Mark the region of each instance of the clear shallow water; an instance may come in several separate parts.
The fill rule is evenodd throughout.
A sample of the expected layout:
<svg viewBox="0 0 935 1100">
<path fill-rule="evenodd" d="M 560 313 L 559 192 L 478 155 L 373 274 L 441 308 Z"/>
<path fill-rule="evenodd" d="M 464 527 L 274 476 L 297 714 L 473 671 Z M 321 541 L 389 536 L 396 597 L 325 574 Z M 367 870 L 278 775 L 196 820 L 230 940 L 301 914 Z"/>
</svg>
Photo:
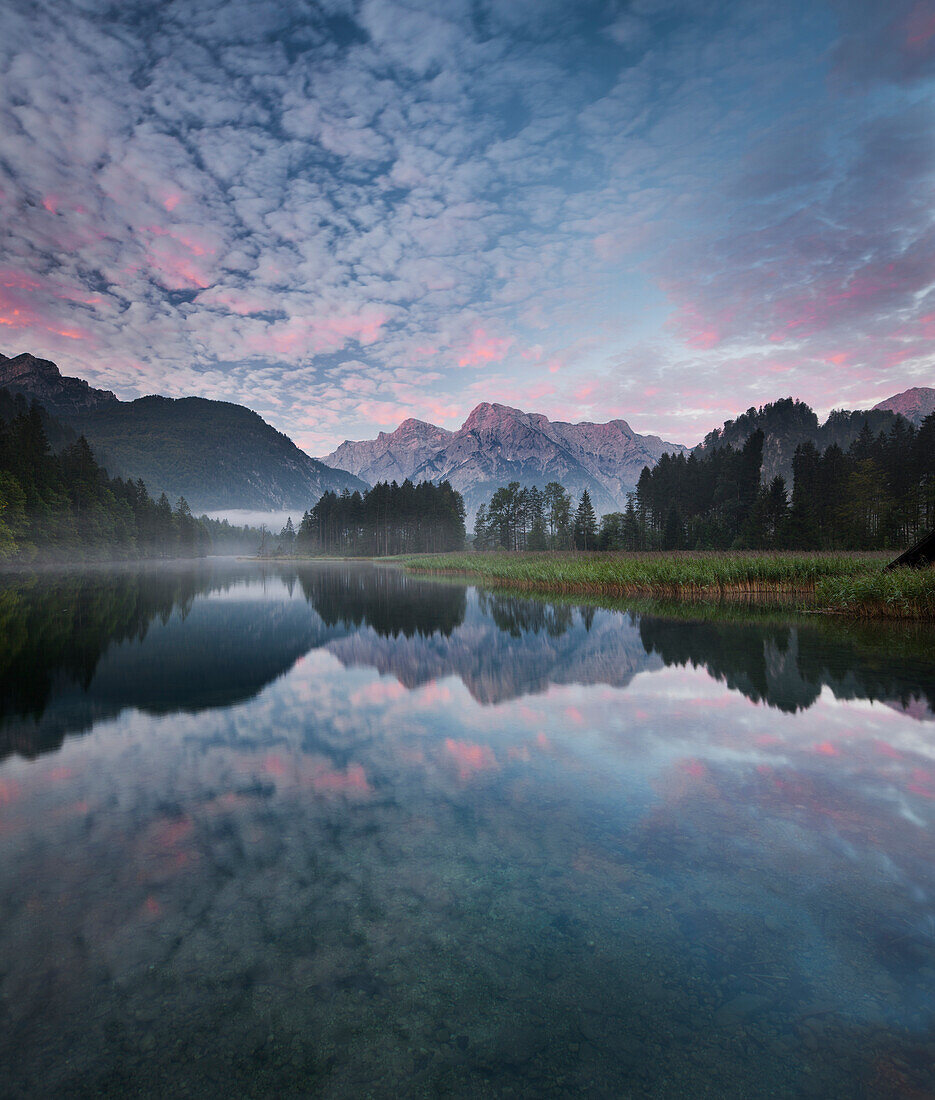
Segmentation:
<svg viewBox="0 0 935 1100">
<path fill-rule="evenodd" d="M 80 572 L 0 579 L 0 1074 L 5 1095 L 547 1096 L 928 1097 L 935 1091 L 935 641 L 931 632 L 720 618 L 702 621 L 536 602 L 410 579 L 388 568 L 328 565 L 274 571 L 254 564 L 210 563 L 148 571 Z"/>
</svg>

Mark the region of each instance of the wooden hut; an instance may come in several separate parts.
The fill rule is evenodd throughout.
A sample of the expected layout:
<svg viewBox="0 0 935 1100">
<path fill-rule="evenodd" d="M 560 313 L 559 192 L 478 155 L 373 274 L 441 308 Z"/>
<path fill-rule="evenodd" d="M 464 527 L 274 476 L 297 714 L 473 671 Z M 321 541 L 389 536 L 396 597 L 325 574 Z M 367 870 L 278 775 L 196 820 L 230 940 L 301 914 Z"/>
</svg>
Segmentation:
<svg viewBox="0 0 935 1100">
<path fill-rule="evenodd" d="M 907 549 L 904 553 L 889 563 L 885 568 L 887 570 L 902 566 L 908 566 L 919 568 L 931 566 L 935 561 L 935 529 Z"/>
</svg>

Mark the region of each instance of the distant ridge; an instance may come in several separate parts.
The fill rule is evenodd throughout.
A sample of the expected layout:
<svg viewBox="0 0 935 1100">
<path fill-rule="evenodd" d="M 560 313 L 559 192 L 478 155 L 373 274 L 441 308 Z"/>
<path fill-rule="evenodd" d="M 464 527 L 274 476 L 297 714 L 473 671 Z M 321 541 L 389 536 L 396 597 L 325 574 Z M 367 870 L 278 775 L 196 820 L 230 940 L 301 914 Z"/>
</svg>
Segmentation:
<svg viewBox="0 0 935 1100">
<path fill-rule="evenodd" d="M 935 412 L 935 388 L 927 387 L 914 387 L 892 396 L 874 406 L 874 410 L 898 413 L 917 426 L 929 415 Z"/>
<path fill-rule="evenodd" d="M 54 362 L 36 357 L 27 352 L 10 358 L 0 353 L 0 388 L 5 388 L 14 394 L 21 393 L 28 398 L 38 400 L 48 412 L 58 416 L 79 415 L 104 405 L 112 405 L 118 400 L 113 392 L 93 388 L 87 381 L 72 377 L 63 376 Z"/>
<path fill-rule="evenodd" d="M 372 482 L 379 480 L 447 480 L 464 495 L 469 514 L 499 486 L 514 480 L 541 487 L 555 479 L 577 496 L 587 487 L 597 511 L 607 512 L 624 508 L 627 493 L 634 489 L 643 466 L 654 466 L 662 453 L 684 452 L 686 448 L 651 435 L 637 435 L 625 421 L 617 419 L 602 424 L 554 422 L 541 414 L 529 413 L 501 404 L 484 402 L 474 408 L 459 430 L 451 431 L 417 420 L 406 420 L 393 433 L 380 433 L 374 441 L 347 441 L 321 460 Z"/>
<path fill-rule="evenodd" d="M 251 410 L 241 405 L 195 397 L 174 399 L 154 395 L 123 403 L 110 391 L 94 388 L 86 380 L 63 376 L 53 361 L 22 353 L 12 357 L 0 354 L 0 388 L 35 400 L 72 430 L 85 436 L 112 476 L 142 478 L 154 496 L 165 491 L 173 502 L 184 495 L 195 510 L 293 510 L 300 514 L 326 491 L 363 490 L 377 481 L 447 480 L 464 495 L 469 515 L 499 487 L 513 480 L 541 487 L 555 479 L 577 496 L 587 487 L 598 513 L 622 509 L 644 466 L 654 467 L 663 453 L 689 453 L 685 446 L 634 432 L 626 421 L 567 423 L 498 403 L 477 404 L 460 428 L 452 431 L 412 417 L 372 440 L 346 441 L 323 459 L 312 458 Z M 811 440 L 820 451 L 833 442 L 846 449 L 865 424 L 875 433 L 889 431 L 901 416 L 917 426 L 935 410 L 935 388 L 914 386 L 866 410 L 832 412 L 823 425 L 808 404 L 788 398 L 751 409 L 708 434 L 698 448 L 728 445 L 740 448 L 755 429 L 764 430 L 763 481 L 781 473 L 790 488 L 792 459 L 797 444 Z"/>
<path fill-rule="evenodd" d="M 0 387 L 36 400 L 76 432 L 84 435 L 111 476 L 142 478 L 153 496 L 165 492 L 173 504 L 183 495 L 195 511 L 235 510 L 294 510 L 298 517 L 327 491 L 364 490 L 367 485 L 346 471 L 332 469 L 301 451 L 291 440 L 245 406 L 195 397 L 174 399 L 154 395 L 123 403 L 112 392 L 94 389 L 84 380 L 62 376 L 56 364 L 24 353 L 13 358 L 0 357 Z"/>
</svg>

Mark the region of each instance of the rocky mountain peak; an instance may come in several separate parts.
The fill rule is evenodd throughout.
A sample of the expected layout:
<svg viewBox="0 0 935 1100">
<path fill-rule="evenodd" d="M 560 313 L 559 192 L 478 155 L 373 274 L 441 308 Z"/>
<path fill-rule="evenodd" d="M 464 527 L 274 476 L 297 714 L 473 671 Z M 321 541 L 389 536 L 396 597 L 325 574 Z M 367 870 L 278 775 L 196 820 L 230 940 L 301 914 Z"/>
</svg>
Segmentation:
<svg viewBox="0 0 935 1100">
<path fill-rule="evenodd" d="M 935 411 L 935 388 L 929 387 L 913 387 L 880 402 L 873 407 L 874 411 L 888 411 L 900 414 L 917 426 L 929 415 Z"/>
<path fill-rule="evenodd" d="M 63 376 L 54 362 L 37 357 L 29 353 L 22 353 L 13 357 L 0 356 L 0 387 L 38 401 L 52 413 L 66 417 L 80 414 L 118 401 L 114 392 L 93 388 L 87 381 L 73 377 Z"/>
<path fill-rule="evenodd" d="M 461 431 L 487 431 L 497 428 L 506 422 L 513 420 L 523 420 L 528 419 L 527 415 L 520 410 L 497 403 L 482 402 L 473 409 L 462 426 Z"/>
<path fill-rule="evenodd" d="M 452 434 L 444 429 L 430 423 L 414 418 L 406 418 L 393 433 L 379 433 L 381 437 L 402 436 L 437 437 L 440 433 L 446 435 Z"/>
<path fill-rule="evenodd" d="M 481 402 L 470 413 L 459 430 L 452 432 L 414 420 L 405 421 L 393 434 L 380 433 L 376 440 L 346 443 L 323 459 L 326 463 L 347 470 L 367 480 L 448 480 L 464 495 L 469 514 L 499 485 L 515 480 L 542 487 L 553 479 L 561 482 L 577 497 L 587 487 L 598 510 L 609 511 L 625 507 L 627 492 L 633 488 L 644 465 L 655 465 L 663 451 L 684 452 L 684 447 L 634 433 L 625 421 L 615 420 L 605 424 L 552 422 L 544 414 L 528 412 L 497 402 Z"/>
</svg>

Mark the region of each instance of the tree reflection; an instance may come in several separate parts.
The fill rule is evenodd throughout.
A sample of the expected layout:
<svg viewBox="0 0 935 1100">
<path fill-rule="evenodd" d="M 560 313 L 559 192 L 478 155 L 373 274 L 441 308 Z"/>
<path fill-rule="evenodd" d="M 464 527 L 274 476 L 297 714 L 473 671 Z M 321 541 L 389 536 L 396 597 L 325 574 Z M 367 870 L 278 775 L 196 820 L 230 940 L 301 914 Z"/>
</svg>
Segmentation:
<svg viewBox="0 0 935 1100">
<path fill-rule="evenodd" d="M 356 565 L 336 566 L 301 572 L 299 579 L 305 597 L 327 625 L 368 626 L 384 637 L 428 637 L 436 633 L 448 637 L 463 622 L 466 606 L 466 589 L 462 586 L 426 583 L 394 569 Z"/>
<path fill-rule="evenodd" d="M 375 669 L 409 688 L 456 675 L 482 705 L 496 704 L 563 684 L 604 684 L 624 691 L 635 674 L 665 665 L 696 666 L 753 701 L 791 712 L 810 707 L 826 687 L 841 699 L 863 698 L 930 713 L 935 705 L 935 642 L 930 628 L 864 627 L 839 622 L 753 619 L 742 614 L 698 621 L 679 615 L 634 614 L 481 591 L 470 597 L 464 585 L 424 581 L 383 566 L 337 563 L 303 565 L 199 562 L 185 565 L 8 576 L 0 588 L 0 758 L 15 752 L 28 756 L 58 748 L 65 736 L 130 707 L 158 714 L 230 706 L 254 697 L 310 650 L 326 648 L 345 665 Z"/>
<path fill-rule="evenodd" d="M 501 630 L 516 638 L 528 633 L 537 634 L 541 632 L 553 637 L 557 637 L 567 632 L 572 625 L 574 607 L 566 604 L 550 604 L 520 597 L 506 596 L 481 590 L 479 594 L 479 606 L 491 618 Z M 586 624 L 590 628 L 590 618 Z"/>
<path fill-rule="evenodd" d="M 665 664 L 703 668 L 712 676 L 751 699 L 790 713 L 811 707 L 826 686 L 840 699 L 865 699 L 908 706 L 922 700 L 930 710 L 935 708 L 935 637 L 930 629 L 886 624 L 865 625 L 822 622 L 789 624 L 768 624 L 741 620 L 695 621 L 644 616 L 639 621 L 640 634 L 647 651 L 661 656 Z"/>
<path fill-rule="evenodd" d="M 0 722 L 9 715 L 40 717 L 53 690 L 67 684 L 88 688 L 102 655 L 112 646 L 127 640 L 142 642 L 152 621 L 158 617 L 165 623 L 176 608 L 184 615 L 197 594 L 206 590 L 210 580 L 204 568 L 185 571 L 134 573 L 82 572 L 36 576 L 0 587 Z"/>
</svg>

